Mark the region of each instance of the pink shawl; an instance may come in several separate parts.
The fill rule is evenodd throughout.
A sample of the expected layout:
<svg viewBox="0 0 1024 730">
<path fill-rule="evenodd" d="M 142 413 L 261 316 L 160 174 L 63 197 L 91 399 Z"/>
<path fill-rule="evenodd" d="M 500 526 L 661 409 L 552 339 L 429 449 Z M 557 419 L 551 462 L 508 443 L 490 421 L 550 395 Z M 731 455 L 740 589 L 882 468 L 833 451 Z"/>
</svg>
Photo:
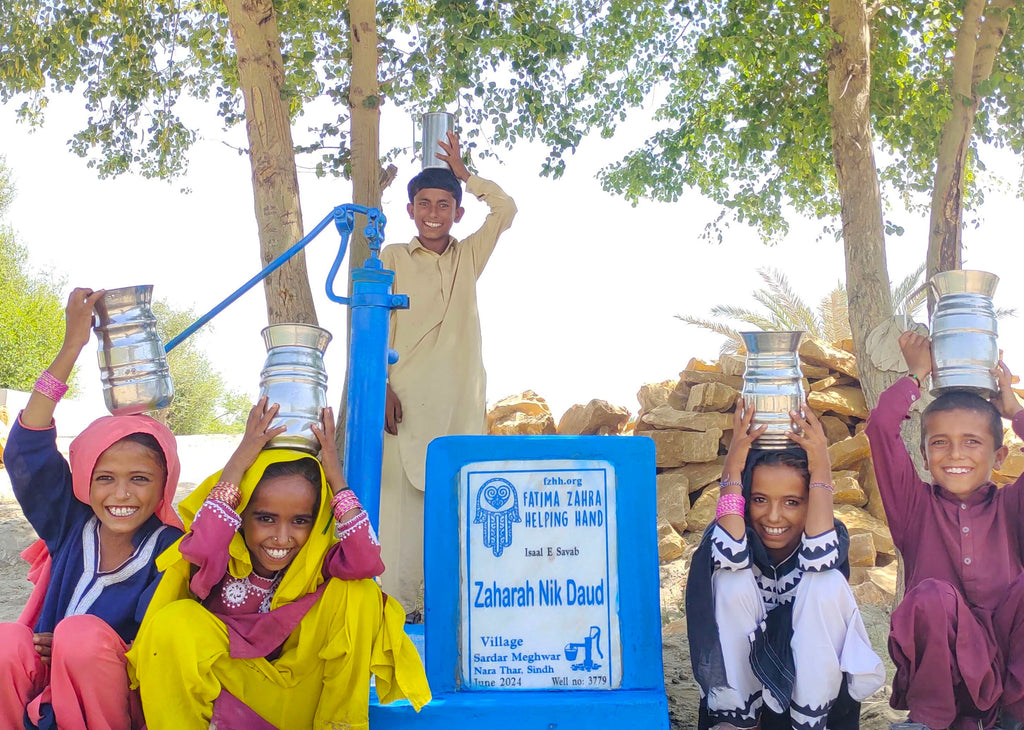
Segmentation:
<svg viewBox="0 0 1024 730">
<path fill-rule="evenodd" d="M 164 454 L 167 465 L 167 475 L 163 496 L 154 513 L 164 524 L 183 530 L 183 525 L 172 504 L 180 473 L 180 466 L 175 438 L 168 428 L 153 418 L 140 414 L 125 416 L 105 416 L 94 421 L 72 441 L 69 452 L 74 496 L 85 504 L 89 504 L 92 472 L 101 454 L 112 445 L 127 436 L 136 433 L 150 434 L 156 439 Z M 18 622 L 33 629 L 41 611 L 50 579 L 51 559 L 44 541 L 39 539 L 20 555 L 30 564 L 28 579 L 35 585 Z"/>
</svg>

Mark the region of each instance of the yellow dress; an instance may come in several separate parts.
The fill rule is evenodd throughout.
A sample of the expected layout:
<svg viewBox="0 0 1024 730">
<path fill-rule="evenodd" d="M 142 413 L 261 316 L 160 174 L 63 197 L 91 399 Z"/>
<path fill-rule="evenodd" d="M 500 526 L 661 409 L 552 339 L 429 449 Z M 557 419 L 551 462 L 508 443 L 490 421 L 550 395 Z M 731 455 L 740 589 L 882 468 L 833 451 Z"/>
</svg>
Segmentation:
<svg viewBox="0 0 1024 730">
<path fill-rule="evenodd" d="M 345 581 L 333 578 L 284 643 L 275 660 L 231 658 L 227 627 L 188 592 L 191 568 L 174 543 L 156 562 L 164 572 L 127 659 L 132 683 L 139 688 L 149 730 L 168 728 L 208 728 L 214 700 L 225 689 L 280 730 L 347 727 L 356 730 L 367 729 L 370 674 L 376 675 L 376 692 L 383 703 L 406 697 L 417 710 L 431 699 L 419 654 L 404 632 L 405 613 L 397 601 L 385 597 L 373 580 Z M 322 477 L 320 508 L 311 535 L 284 575 L 272 599 L 271 610 L 314 592 L 323 582 L 321 569 L 327 550 L 335 541 L 330 504 L 331 493 Z M 308 457 L 300 452 L 271 450 L 263 451 L 240 483 L 242 511 L 268 464 Z M 242 536 L 236 533 L 230 545 L 229 574 L 240 579 L 253 570 Z M 180 510 L 187 530 L 209 491 L 219 479 L 219 472 L 206 480 L 182 503 Z"/>
</svg>

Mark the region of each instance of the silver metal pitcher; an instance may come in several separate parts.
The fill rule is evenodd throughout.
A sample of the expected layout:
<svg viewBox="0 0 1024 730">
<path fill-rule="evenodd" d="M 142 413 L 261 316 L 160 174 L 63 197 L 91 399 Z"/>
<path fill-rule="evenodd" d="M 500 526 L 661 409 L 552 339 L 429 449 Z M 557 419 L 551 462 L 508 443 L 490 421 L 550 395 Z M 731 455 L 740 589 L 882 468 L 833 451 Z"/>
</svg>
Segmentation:
<svg viewBox="0 0 1024 730">
<path fill-rule="evenodd" d="M 129 415 L 166 408 L 171 403 L 174 393 L 164 348 L 156 329 L 157 320 L 152 311 L 152 285 L 142 285 L 108 290 L 95 304 L 93 326 L 98 342 L 98 360 L 105 403 L 109 412 L 114 415 Z"/>
<path fill-rule="evenodd" d="M 275 437 L 267 444 L 268 448 L 291 448 L 317 454 L 321 445 L 310 427 L 321 424 L 321 410 L 326 407 L 327 376 L 323 356 L 332 336 L 327 330 L 307 324 L 288 323 L 268 326 L 261 333 L 268 351 L 260 382 L 260 396 L 267 396 L 269 403 L 278 403 L 279 410 L 270 427 L 286 426 L 286 431 Z"/>
<path fill-rule="evenodd" d="M 933 362 L 932 393 L 936 395 L 950 389 L 967 389 L 987 398 L 998 392 L 998 381 L 991 371 L 998 364 L 997 321 L 992 298 L 1000 278 L 994 274 L 982 271 L 952 270 L 936 274 L 928 282 L 938 299 L 931 320 L 931 335 Z"/>
<path fill-rule="evenodd" d="M 753 448 L 778 450 L 792 447 L 796 444 L 786 436 L 794 430 L 789 413 L 803 409 L 805 395 L 797 350 L 802 336 L 802 331 L 782 332 L 740 332 L 747 350 L 745 371 L 743 377 L 742 395 L 747 406 L 753 405 L 755 409 L 751 430 L 767 424 L 767 431 L 753 442 Z"/>
<path fill-rule="evenodd" d="M 447 133 L 455 131 L 455 118 L 453 114 L 445 112 L 436 113 L 426 113 L 422 115 L 422 136 L 421 141 L 422 163 L 422 169 L 435 168 L 450 169 L 448 163 L 435 157 L 437 153 L 446 154 L 438 143 L 439 139 L 447 142 Z"/>
</svg>

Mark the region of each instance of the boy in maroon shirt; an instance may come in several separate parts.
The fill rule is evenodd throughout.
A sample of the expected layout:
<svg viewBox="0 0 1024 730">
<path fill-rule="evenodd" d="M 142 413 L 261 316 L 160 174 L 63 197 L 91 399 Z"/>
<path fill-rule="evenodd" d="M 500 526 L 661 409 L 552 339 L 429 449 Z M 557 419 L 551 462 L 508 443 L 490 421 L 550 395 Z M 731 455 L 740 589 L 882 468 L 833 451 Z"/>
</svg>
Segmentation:
<svg viewBox="0 0 1024 730">
<path fill-rule="evenodd" d="M 1010 387 L 1012 374 L 1001 361 L 996 371 L 1000 393 L 993 403 L 967 391 L 945 392 L 923 411 L 921 449 L 935 484 L 921 481 L 901 438 L 900 425 L 919 396 L 921 383 L 932 371 L 931 347 L 928 338 L 906 331 L 899 341 L 910 372 L 882 394 L 866 425 L 876 476 L 893 539 L 905 562 L 906 597 L 892 615 L 888 649 L 896 666 L 891 706 L 911 711 L 909 720 L 933 728 L 955 727 L 974 730 L 995 726 L 1001 709 L 1006 720 L 1024 720 L 1024 477 L 1000 489 L 991 482 L 991 473 L 1006 458 L 1001 418 L 1011 419 L 1014 432 L 1024 437 L 1024 411 Z"/>
</svg>

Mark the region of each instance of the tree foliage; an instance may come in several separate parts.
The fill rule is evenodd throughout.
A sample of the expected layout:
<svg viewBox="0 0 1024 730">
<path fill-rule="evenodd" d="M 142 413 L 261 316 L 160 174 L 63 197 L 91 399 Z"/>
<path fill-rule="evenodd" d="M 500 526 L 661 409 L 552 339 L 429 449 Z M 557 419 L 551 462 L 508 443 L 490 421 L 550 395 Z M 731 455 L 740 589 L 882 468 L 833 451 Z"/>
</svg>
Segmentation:
<svg viewBox="0 0 1024 730">
<path fill-rule="evenodd" d="M 587 132 L 596 129 L 611 137 L 632 109 L 644 107 L 659 128 L 632 151 L 600 172 L 604 187 L 634 201 L 644 197 L 674 202 L 686 188 L 694 188 L 724 207 L 718 223 L 736 219 L 753 224 L 769 239 L 787 232 L 786 207 L 813 218 L 825 219 L 833 231 L 839 207 L 832 149 L 827 73 L 836 38 L 829 21 L 829 3 L 824 0 L 683 0 L 666 4 L 657 0 L 612 0 L 596 3 L 581 27 L 580 70 L 560 84 L 540 89 L 545 123 L 536 130 L 550 148 L 549 169 L 557 173 Z M 871 4 L 871 117 L 880 152 L 879 173 L 888 191 L 912 205 L 925 206 L 932 183 L 940 131 L 955 101 L 949 93 L 950 65 L 962 3 L 951 0 L 906 0 Z M 1024 153 L 1024 53 L 1023 14 L 1014 13 L 976 116 L 968 169 L 968 203 L 979 203 L 984 190 L 977 186 L 978 143 Z M 890 221 L 887 232 L 899 232 L 899 226 Z"/>
<path fill-rule="evenodd" d="M 246 416 L 251 405 L 246 395 L 227 388 L 222 375 L 213 368 L 206 355 L 200 350 L 196 340 L 190 337 L 174 348 L 168 355 L 168 364 L 174 386 L 174 399 L 169 407 L 160 413 L 160 417 L 173 432 L 178 435 L 197 434 L 240 433 L 244 430 Z M 161 340 L 167 342 L 182 331 L 197 318 L 193 309 L 179 310 L 172 307 L 166 302 L 157 300 L 152 306 Z"/>
<path fill-rule="evenodd" d="M 60 293 L 63 282 L 44 272 L 33 271 L 29 264 L 27 249 L 18 241 L 14 231 L 4 221 L 4 215 L 14 196 L 14 191 L 9 172 L 0 157 L 0 387 L 29 392 L 42 371 L 47 368 L 62 345 L 64 332 L 64 303 Z M 70 383 L 74 388 L 74 375 Z"/>
<path fill-rule="evenodd" d="M 103 0 L 8 0 L 0 4 L 0 102 L 18 101 L 21 119 L 41 123 L 50 94 L 80 92 L 90 116 L 87 125 L 71 139 L 71 147 L 104 177 L 134 171 L 146 176 L 170 177 L 186 169 L 188 149 L 197 138 L 197 123 L 183 118 L 179 102 L 188 97 L 214 102 L 227 127 L 246 120 L 224 6 L 203 0 L 123 0 L 113 5 Z M 480 4 L 466 0 L 426 3 L 415 0 L 388 0 L 377 3 L 380 50 L 381 96 L 368 103 L 396 103 L 413 113 L 441 105 L 458 105 L 473 133 L 481 121 L 492 120 L 509 142 L 533 134 L 544 121 L 543 90 L 558 82 L 578 40 L 574 32 L 588 3 L 530 0 Z M 350 162 L 347 100 L 351 52 L 346 4 L 319 0 L 277 0 L 274 4 L 280 31 L 285 77 L 283 92 L 293 119 L 297 149 L 320 174 L 346 174 Z M 331 112 L 302 123 L 297 121 L 313 100 L 321 98 L 331 101 Z"/>
</svg>

